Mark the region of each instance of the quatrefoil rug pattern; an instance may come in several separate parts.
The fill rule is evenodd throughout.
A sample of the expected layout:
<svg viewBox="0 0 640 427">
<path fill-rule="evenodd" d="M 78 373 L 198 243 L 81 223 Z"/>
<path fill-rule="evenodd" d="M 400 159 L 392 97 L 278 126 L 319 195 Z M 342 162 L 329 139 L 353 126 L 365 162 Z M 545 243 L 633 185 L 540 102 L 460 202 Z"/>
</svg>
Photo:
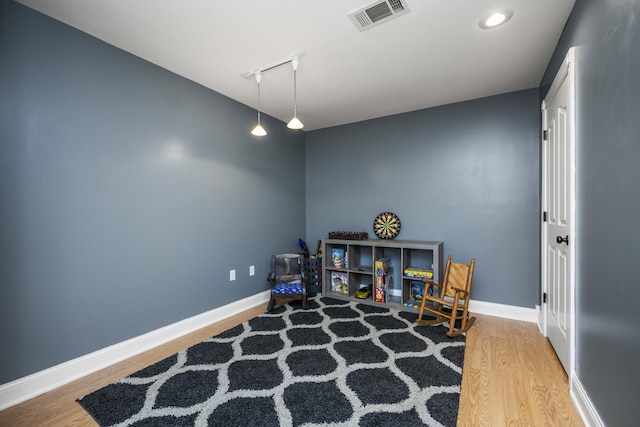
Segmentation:
<svg viewBox="0 0 640 427">
<path fill-rule="evenodd" d="M 342 301 L 325 297 L 310 299 L 306 311 L 294 301 L 202 342 L 77 400 L 101 426 L 395 426 L 456 426 L 464 353 L 465 337 L 448 338 L 444 326 L 422 326 L 415 324 L 416 314 L 371 305 Z"/>
</svg>

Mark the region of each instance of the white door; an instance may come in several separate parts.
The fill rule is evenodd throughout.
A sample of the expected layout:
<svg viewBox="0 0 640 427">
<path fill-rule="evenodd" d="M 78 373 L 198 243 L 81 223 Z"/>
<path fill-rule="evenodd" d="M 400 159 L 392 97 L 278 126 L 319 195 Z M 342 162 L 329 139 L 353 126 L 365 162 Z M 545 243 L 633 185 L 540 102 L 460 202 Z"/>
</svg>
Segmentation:
<svg viewBox="0 0 640 427">
<path fill-rule="evenodd" d="M 574 250 L 575 244 L 574 221 L 575 189 L 574 177 L 575 173 L 574 105 L 575 95 L 575 50 L 571 48 L 543 103 L 543 195 L 542 200 L 543 220 L 542 231 L 543 331 L 550 341 L 568 375 L 571 376 L 573 368 L 574 292 Z"/>
</svg>

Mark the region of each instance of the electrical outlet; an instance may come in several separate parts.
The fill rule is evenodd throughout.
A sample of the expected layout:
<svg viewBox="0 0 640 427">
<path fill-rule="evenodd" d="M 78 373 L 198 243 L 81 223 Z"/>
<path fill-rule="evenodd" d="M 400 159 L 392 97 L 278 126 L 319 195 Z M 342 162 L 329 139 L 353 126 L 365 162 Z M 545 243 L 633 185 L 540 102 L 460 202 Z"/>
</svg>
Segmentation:
<svg viewBox="0 0 640 427">
<path fill-rule="evenodd" d="M 249 268 L 249 276 L 254 276 L 255 274 L 255 266 L 253 265 L 252 264 Z"/>
<path fill-rule="evenodd" d="M 230 270 L 229 280 L 231 281 L 235 281 L 236 279 L 236 271 L 237 270 L 234 269 Z"/>
</svg>

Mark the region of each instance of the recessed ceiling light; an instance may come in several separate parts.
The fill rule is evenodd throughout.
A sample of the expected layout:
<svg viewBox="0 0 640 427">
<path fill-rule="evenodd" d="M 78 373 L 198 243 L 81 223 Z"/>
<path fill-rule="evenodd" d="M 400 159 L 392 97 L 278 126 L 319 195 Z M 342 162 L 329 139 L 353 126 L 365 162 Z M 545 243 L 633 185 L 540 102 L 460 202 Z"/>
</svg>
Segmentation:
<svg viewBox="0 0 640 427">
<path fill-rule="evenodd" d="M 494 28 L 501 25 L 505 23 L 512 17 L 513 13 L 511 10 L 504 10 L 495 12 L 482 19 L 479 24 L 481 28 L 486 29 Z"/>
</svg>

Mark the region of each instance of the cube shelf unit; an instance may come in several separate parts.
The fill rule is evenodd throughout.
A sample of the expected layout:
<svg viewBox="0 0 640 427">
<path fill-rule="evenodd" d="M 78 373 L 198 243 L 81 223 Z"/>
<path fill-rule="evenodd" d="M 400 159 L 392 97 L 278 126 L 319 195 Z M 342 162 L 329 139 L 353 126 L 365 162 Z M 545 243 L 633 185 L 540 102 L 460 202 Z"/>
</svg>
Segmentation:
<svg viewBox="0 0 640 427">
<path fill-rule="evenodd" d="M 411 297 L 411 286 L 416 282 L 422 283 L 421 278 L 412 278 L 404 276 L 404 270 L 408 267 L 415 267 L 433 270 L 433 281 L 439 283 L 443 269 L 442 253 L 443 249 L 443 242 L 396 240 L 354 240 L 324 239 L 322 243 L 323 249 L 323 295 L 338 299 L 353 301 L 411 311 L 419 311 L 415 308 L 406 306 Z M 363 286 L 374 283 L 374 261 L 384 258 L 390 258 L 390 275 L 393 281 L 387 288 L 386 302 L 380 303 L 374 301 L 373 292 L 367 299 L 360 299 L 355 297 L 356 292 Z M 347 279 L 346 293 L 332 291 L 332 277 L 334 272 L 343 273 Z M 333 262 L 332 255 L 334 249 L 344 249 L 346 265 L 335 267 Z"/>
</svg>

